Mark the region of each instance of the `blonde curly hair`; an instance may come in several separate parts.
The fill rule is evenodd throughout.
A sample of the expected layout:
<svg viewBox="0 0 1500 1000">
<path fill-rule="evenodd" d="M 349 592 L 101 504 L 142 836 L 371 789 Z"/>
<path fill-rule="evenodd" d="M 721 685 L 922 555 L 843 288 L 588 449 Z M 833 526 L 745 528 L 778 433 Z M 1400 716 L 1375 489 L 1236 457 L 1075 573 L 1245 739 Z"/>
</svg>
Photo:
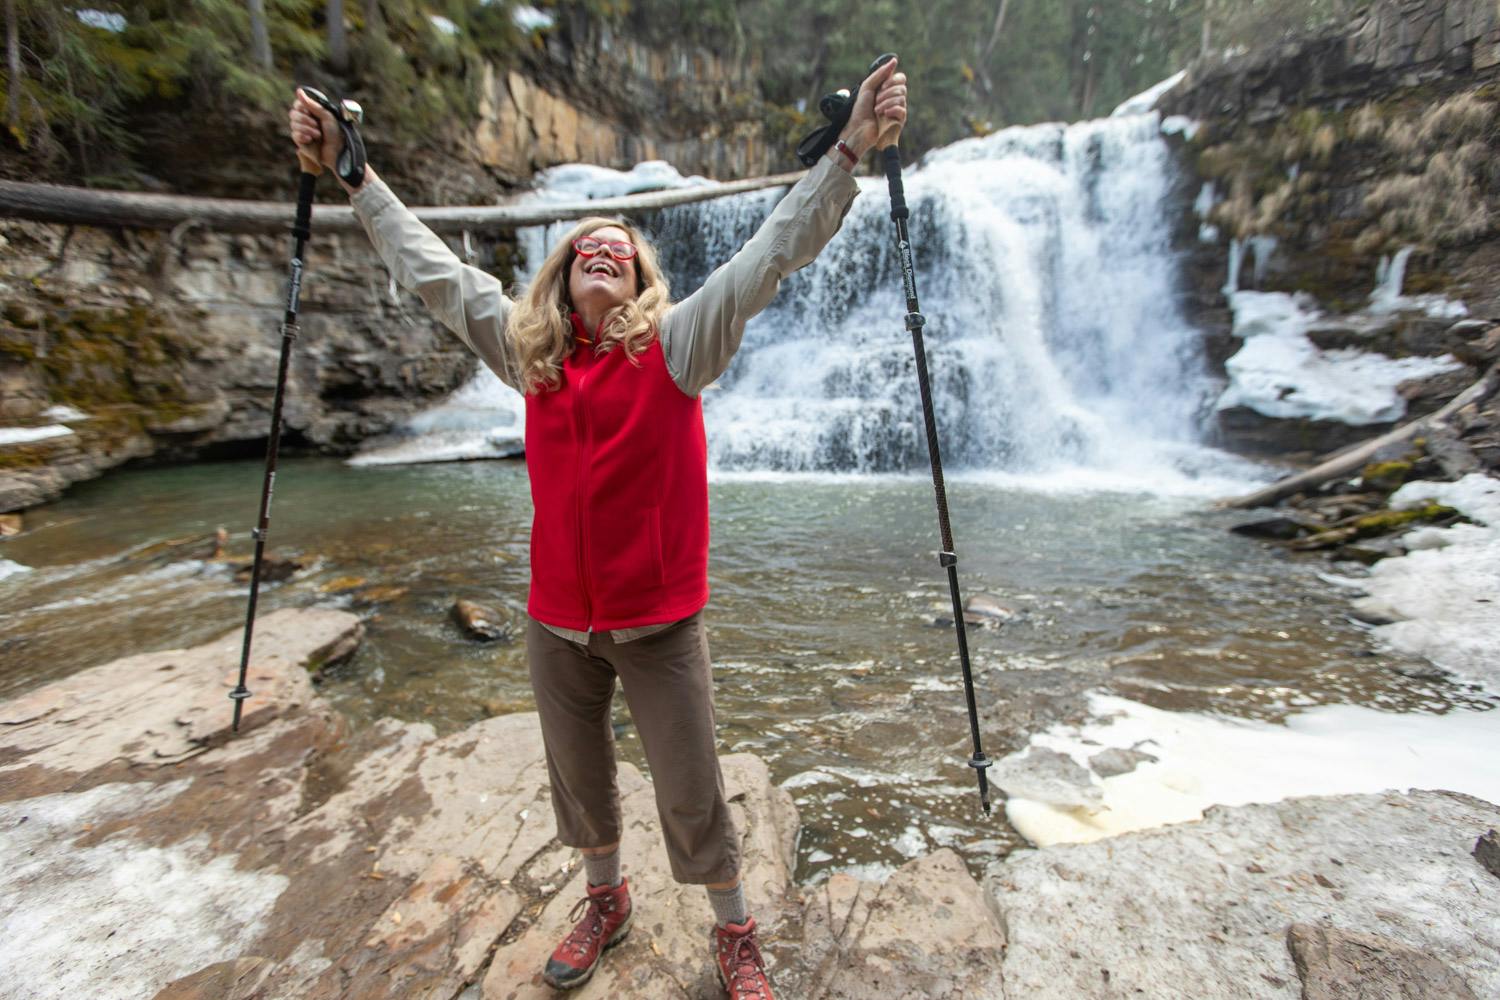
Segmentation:
<svg viewBox="0 0 1500 1000">
<path fill-rule="evenodd" d="M 636 247 L 636 297 L 612 309 L 604 316 L 603 329 L 594 350 L 601 354 L 621 346 L 633 363 L 657 335 L 659 323 L 671 305 L 669 282 L 658 262 L 655 250 L 639 230 L 620 218 L 589 217 L 578 222 L 549 253 L 525 293 L 517 298 L 506 327 L 519 363 L 522 381 L 527 395 L 559 387 L 562 362 L 574 349 L 574 332 L 569 315 L 575 310 L 569 296 L 569 273 L 577 254 L 573 247 L 574 240 L 609 225 L 624 230 Z"/>
</svg>

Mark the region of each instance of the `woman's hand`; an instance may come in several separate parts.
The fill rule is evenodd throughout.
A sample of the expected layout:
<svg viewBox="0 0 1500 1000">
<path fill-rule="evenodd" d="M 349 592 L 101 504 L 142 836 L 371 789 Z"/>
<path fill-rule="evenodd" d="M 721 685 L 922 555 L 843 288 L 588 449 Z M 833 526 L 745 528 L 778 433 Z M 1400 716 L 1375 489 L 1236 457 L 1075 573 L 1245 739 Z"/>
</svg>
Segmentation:
<svg viewBox="0 0 1500 1000">
<path fill-rule="evenodd" d="M 342 132 L 330 113 L 307 96 L 299 87 L 288 113 L 290 135 L 297 148 L 299 156 L 330 169 L 334 168 L 343 146 Z"/>
<path fill-rule="evenodd" d="M 840 136 L 860 157 L 873 147 L 883 148 L 896 142 L 907 117 L 907 75 L 895 71 L 898 60 L 893 58 L 870 74 L 861 84 L 848 124 Z"/>
</svg>

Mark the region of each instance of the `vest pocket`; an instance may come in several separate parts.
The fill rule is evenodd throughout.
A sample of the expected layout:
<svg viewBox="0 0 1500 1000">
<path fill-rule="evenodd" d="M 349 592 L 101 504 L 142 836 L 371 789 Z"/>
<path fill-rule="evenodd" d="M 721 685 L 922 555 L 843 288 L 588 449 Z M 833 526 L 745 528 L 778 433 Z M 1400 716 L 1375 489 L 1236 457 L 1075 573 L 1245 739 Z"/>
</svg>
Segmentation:
<svg viewBox="0 0 1500 1000">
<path fill-rule="evenodd" d="M 590 537 L 591 560 L 590 576 L 597 598 L 595 616 L 619 619 L 652 612 L 663 595 L 665 579 L 661 540 L 661 514 L 659 506 L 640 509 L 619 511 L 607 509 L 598 513 L 591 522 Z"/>
</svg>

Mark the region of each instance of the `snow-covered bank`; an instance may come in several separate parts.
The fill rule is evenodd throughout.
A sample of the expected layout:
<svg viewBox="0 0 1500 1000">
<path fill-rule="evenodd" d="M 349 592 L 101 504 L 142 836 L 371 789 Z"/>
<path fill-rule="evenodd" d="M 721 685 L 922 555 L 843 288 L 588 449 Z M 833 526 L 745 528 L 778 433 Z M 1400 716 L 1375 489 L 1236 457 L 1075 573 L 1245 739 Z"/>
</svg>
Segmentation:
<svg viewBox="0 0 1500 1000">
<path fill-rule="evenodd" d="M 1463 792 L 1494 802 L 1500 801 L 1500 712 L 1454 712 L 1444 715 L 1393 714 L 1353 705 L 1324 706 L 1290 716 L 1285 725 L 1191 713 L 1167 712 L 1108 694 L 1090 696 L 1091 720 L 1081 726 L 1055 726 L 1033 737 L 1031 747 L 1066 755 L 1078 765 L 1072 777 L 1043 782 L 1015 779 L 1022 793 L 1007 802 L 1007 818 L 1022 835 L 1037 845 L 1090 841 L 1125 832 L 1199 819 L 1208 806 L 1272 802 L 1299 796 L 1377 792 L 1388 789 L 1439 788 Z M 1150 755 L 1130 771 L 1103 778 L 1090 769 L 1090 760 L 1111 749 Z M 1001 762 L 996 781 L 1005 787 L 1007 770 L 1032 771 L 1013 755 Z"/>
<path fill-rule="evenodd" d="M 1500 691 L 1500 479 L 1475 473 L 1453 483 L 1418 481 L 1403 485 L 1390 499 L 1392 509 L 1421 505 L 1430 499 L 1459 510 L 1475 522 L 1446 528 L 1424 527 L 1403 538 L 1407 555 L 1378 561 L 1369 578 L 1358 582 L 1368 595 L 1356 602 L 1363 612 L 1395 620 L 1376 629 L 1376 634 L 1398 649 L 1425 657 L 1436 665 Z M 1493 749 L 1500 750 L 1499 735 L 1492 738 Z"/>
<path fill-rule="evenodd" d="M 1225 363 L 1231 382 L 1216 404 L 1220 410 L 1242 405 L 1269 417 L 1332 420 L 1359 425 L 1397 421 L 1406 413 L 1406 401 L 1395 391 L 1403 381 L 1439 374 L 1461 367 L 1461 363 L 1450 355 L 1393 359 L 1381 354 L 1351 349 L 1322 350 L 1307 337 L 1308 327 L 1321 316 L 1308 298 L 1277 292 L 1235 291 L 1230 294 L 1234 336 L 1243 340 L 1243 347 Z"/>
</svg>

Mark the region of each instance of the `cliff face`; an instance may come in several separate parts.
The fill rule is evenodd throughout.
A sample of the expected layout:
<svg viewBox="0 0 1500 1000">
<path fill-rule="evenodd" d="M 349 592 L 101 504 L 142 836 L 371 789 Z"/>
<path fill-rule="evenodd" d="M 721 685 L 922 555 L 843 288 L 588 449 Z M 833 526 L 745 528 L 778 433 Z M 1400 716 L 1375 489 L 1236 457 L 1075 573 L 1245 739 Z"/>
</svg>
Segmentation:
<svg viewBox="0 0 1500 1000">
<path fill-rule="evenodd" d="M 0 510 L 20 509 L 53 499 L 69 485 L 131 459 L 156 457 L 165 460 L 263 453 L 276 377 L 289 248 L 283 237 L 118 231 L 11 222 L 0 225 L 5 264 L 0 269 L 0 425 L 52 429 L 52 436 L 0 445 Z M 289 448 L 342 453 L 462 382 L 475 368 L 471 354 L 409 294 L 391 295 L 382 266 L 364 236 L 316 237 L 310 246 L 284 412 L 284 443 Z"/>
<path fill-rule="evenodd" d="M 652 47 L 619 34 L 601 21 L 587 19 L 575 11 L 546 34 L 543 47 L 521 66 L 485 68 L 479 120 L 471 131 L 477 159 L 505 182 L 523 182 L 535 171 L 560 163 L 583 161 L 624 169 L 644 160 L 667 159 L 684 173 L 700 173 L 719 180 L 768 174 L 772 159 L 764 141 L 764 110 L 758 96 L 758 61 L 726 59 L 706 49 L 688 46 Z"/>
<path fill-rule="evenodd" d="M 1160 104 L 1164 114 L 1182 114 L 1200 123 L 1199 132 L 1180 151 L 1196 207 L 1184 200 L 1183 246 L 1187 251 L 1190 303 L 1218 361 L 1236 350 L 1224 289 L 1235 240 L 1244 249 L 1239 287 L 1304 294 L 1326 315 L 1328 347 L 1361 346 L 1396 357 L 1464 350 L 1500 313 L 1500 249 L 1493 237 L 1500 218 L 1500 171 L 1493 156 L 1500 139 L 1500 9 L 1478 0 L 1386 0 L 1369 5 L 1342 29 L 1281 46 L 1198 62 Z M 1253 412 L 1221 413 L 1220 427 L 1226 444 L 1262 451 L 1325 450 L 1369 435 L 1382 428 L 1303 421 L 1274 426 Z M 1357 314 L 1367 307 L 1382 264 L 1407 247 L 1404 293 L 1435 294 L 1466 303 L 1470 324 L 1453 332 L 1454 321 L 1413 309 L 1386 314 L 1373 330 Z M 1437 408 L 1446 392 L 1411 387 L 1412 413 Z M 1476 378 L 1486 355 L 1469 351 L 1470 370 L 1449 378 L 1456 385 Z"/>
</svg>

